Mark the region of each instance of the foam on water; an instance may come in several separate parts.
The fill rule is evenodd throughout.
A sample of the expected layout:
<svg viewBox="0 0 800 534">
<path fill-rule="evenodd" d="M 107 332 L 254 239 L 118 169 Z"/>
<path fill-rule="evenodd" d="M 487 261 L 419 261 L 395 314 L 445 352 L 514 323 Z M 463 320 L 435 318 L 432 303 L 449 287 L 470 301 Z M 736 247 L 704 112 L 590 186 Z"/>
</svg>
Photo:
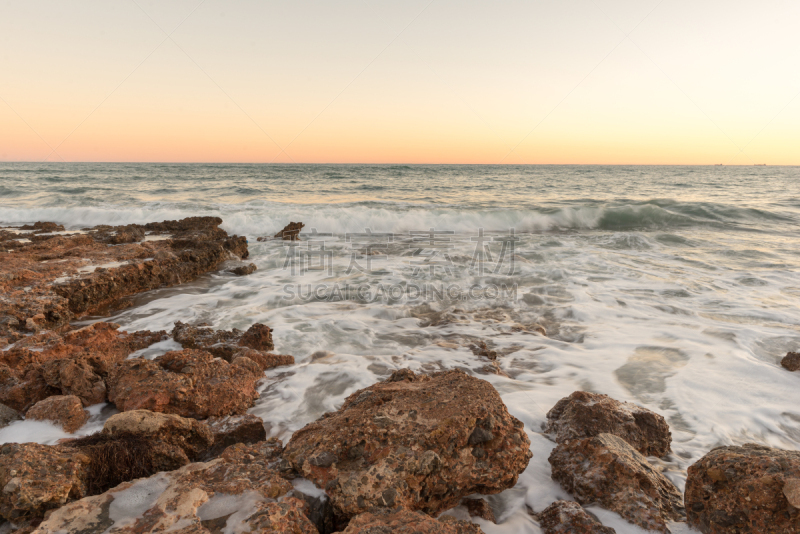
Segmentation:
<svg viewBox="0 0 800 534">
<path fill-rule="evenodd" d="M 779 367 L 780 357 L 800 346 L 800 289 L 796 238 L 800 213 L 798 169 L 606 168 L 259 166 L 121 166 L 81 171 L 119 197 L 58 192 L 75 180 L 60 166 L 31 170 L 40 192 L 17 188 L 3 203 L 0 220 L 17 223 L 53 220 L 71 227 L 153 221 L 200 215 L 221 216 L 226 230 L 249 237 L 250 259 L 259 269 L 246 278 L 214 273 L 184 286 L 153 291 L 136 299 L 136 305 L 110 318 L 127 330 L 171 330 L 175 321 L 209 323 L 216 328 L 246 328 L 258 321 L 273 327 L 276 352 L 295 355 L 296 365 L 269 370 L 260 386 L 261 396 L 251 412 L 265 419 L 270 435 L 284 439 L 325 412 L 337 409 L 347 396 L 404 367 L 426 372 L 457 367 L 491 382 L 528 431 L 534 456 L 515 488 L 489 499 L 502 525 L 480 524 L 486 533 L 539 532 L 526 507 L 539 511 L 558 498 L 570 498 L 551 478 L 547 458 L 554 444 L 541 433 L 547 411 L 561 398 L 580 388 L 646 406 L 669 419 L 674 453 L 658 464 L 681 490 L 688 467 L 715 446 L 755 442 L 788 449 L 800 449 L 800 410 L 797 406 L 797 376 Z M 335 235 L 323 237 L 333 269 L 292 274 L 286 263 L 287 242 L 255 242 L 255 236 L 272 235 L 289 220 Z M 430 302 L 409 298 L 362 299 L 352 287 L 382 285 L 406 288 L 410 285 L 478 286 L 516 284 L 516 298 L 447 298 Z M 497 237 L 515 228 L 514 274 L 475 271 L 471 266 L 479 227 Z M 416 270 L 411 230 L 451 230 L 450 269 Z M 348 270 L 352 257 L 364 266 L 366 249 L 347 240 L 345 233 L 365 230 L 396 232 L 395 240 L 374 259 L 373 274 Z M 53 441 L 52 428 L 14 424 L 0 431 L 0 437 Z M 476 341 L 485 341 L 497 354 L 502 374 L 486 374 L 487 361 L 470 350 Z M 592 509 L 619 533 L 642 532 L 613 513 Z M 148 358 L 178 347 L 170 340 L 137 353 Z M 350 299 L 331 301 L 331 293 L 312 294 L 323 285 Z M 502 243 L 493 241 L 489 248 L 497 260 Z M 21 177 L 20 170 L 5 168 L 6 176 Z M 547 337 L 536 334 L 535 323 L 547 329 Z M 59 202 L 50 203 L 41 191 L 49 191 Z M 134 170 L 139 180 L 124 181 Z"/>
</svg>

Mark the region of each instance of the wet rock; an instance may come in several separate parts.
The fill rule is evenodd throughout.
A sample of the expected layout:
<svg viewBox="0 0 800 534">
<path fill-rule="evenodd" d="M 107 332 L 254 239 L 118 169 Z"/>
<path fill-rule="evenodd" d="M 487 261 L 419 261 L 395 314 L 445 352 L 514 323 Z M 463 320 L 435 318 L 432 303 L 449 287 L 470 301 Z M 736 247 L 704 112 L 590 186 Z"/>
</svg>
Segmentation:
<svg viewBox="0 0 800 534">
<path fill-rule="evenodd" d="M 305 225 L 301 222 L 290 222 L 290 223 L 277 233 L 276 233 L 274 237 L 283 239 L 281 240 L 299 241 L 299 234 L 302 229 Z"/>
<path fill-rule="evenodd" d="M 251 407 L 258 395 L 254 386 L 263 375 L 256 363 L 244 357 L 239 357 L 231 364 L 204 351 L 187 349 L 169 352 L 153 360 L 134 358 L 119 362 L 108 375 L 109 400 L 121 411 L 145 409 L 155 412 L 169 413 L 191 418 L 204 419 L 209 417 L 241 414 Z"/>
<path fill-rule="evenodd" d="M 642 528 L 668 533 L 667 521 L 681 521 L 685 518 L 681 495 L 671 482 L 651 466 L 643 456 L 622 439 L 610 434 L 600 434 L 590 438 L 567 440 L 557 446 L 549 457 L 553 478 L 580 503 L 587 504 L 596 502 Z"/>
<path fill-rule="evenodd" d="M 31 231 L 35 234 L 40 233 L 47 233 L 54 232 L 65 231 L 65 226 L 52 222 L 46 222 L 40 221 L 30 225 L 24 225 L 18 228 L 21 230 Z"/>
<path fill-rule="evenodd" d="M 42 516 L 46 511 L 59 507 L 72 500 L 81 498 L 86 495 L 86 477 L 90 460 L 87 456 L 60 448 L 32 443 L 11 443 L 0 446 L 0 517 L 11 520 Z"/>
<path fill-rule="evenodd" d="M 615 534 L 615 529 L 604 526 L 588 513 L 577 502 L 559 500 L 553 503 L 540 513 L 535 516 L 545 534 Z"/>
<path fill-rule="evenodd" d="M 96 323 L 84 328 L 63 334 L 47 331 L 22 339 L 7 351 L 0 352 L 0 401 L 19 411 L 24 411 L 37 402 L 51 395 L 77 395 L 85 406 L 106 401 L 106 386 L 104 380 L 110 366 L 124 359 L 133 352 L 146 347 L 165 338 L 165 332 L 151 332 L 147 331 L 128 333 L 118 331 L 119 326 L 111 323 Z"/>
<path fill-rule="evenodd" d="M 236 267 L 229 270 L 232 273 L 238 276 L 245 276 L 251 274 L 257 270 L 257 266 L 253 263 L 249 263 L 249 264 Z"/>
<path fill-rule="evenodd" d="M 249 256 L 245 237 L 230 236 L 218 227 L 221 222 L 220 218 L 190 218 L 185 220 L 120 227 L 100 227 L 86 234 L 62 235 L 39 235 L 25 234 L 25 242 L 20 241 L 21 236 L 0 230 L 0 238 L 6 251 L 0 264 L 0 314 L 0 338 L 6 344 L 17 340 L 20 335 L 45 329 L 64 331 L 72 318 L 91 313 L 98 314 L 118 305 L 121 299 L 140 292 L 190 281 L 205 273 L 215 270 L 225 261 Z M 168 234 L 164 240 L 141 242 L 145 232 Z"/>
<path fill-rule="evenodd" d="M 241 356 L 246 357 L 253 361 L 259 366 L 262 371 L 265 371 L 276 367 L 288 365 L 293 365 L 295 361 L 294 357 L 290 355 L 281 355 L 247 348 L 243 348 L 236 352 L 232 358 L 235 359 Z"/>
<path fill-rule="evenodd" d="M 496 351 L 490 349 L 485 341 L 477 341 L 476 343 L 470 346 L 470 350 L 477 356 L 485 357 L 491 360 L 496 360 L 498 355 Z"/>
<path fill-rule="evenodd" d="M 645 455 L 662 457 L 670 452 L 671 436 L 669 426 L 663 417 L 649 410 L 631 403 L 618 401 L 606 395 L 581 391 L 577 391 L 562 399 L 548 412 L 545 432 L 553 434 L 557 443 L 562 443 L 567 440 L 597 436 L 602 433 L 613 434 L 623 439 L 636 450 Z"/>
<path fill-rule="evenodd" d="M 172 337 L 186 349 L 203 349 L 218 357 L 231 361 L 234 354 L 243 348 L 248 348 L 261 351 L 272 351 L 274 347 L 272 340 L 271 330 L 268 326 L 257 323 L 253 325 L 245 332 L 237 329 L 228 330 L 215 330 L 207 326 L 196 327 L 177 321 L 172 332 Z"/>
<path fill-rule="evenodd" d="M 11 423 L 18 420 L 22 419 L 21 414 L 17 411 L 3 404 L 0 404 L 0 428 L 3 428 L 7 426 Z"/>
<path fill-rule="evenodd" d="M 88 534 L 105 532 L 140 534 L 171 531 L 184 533 L 233 532 L 267 532 L 279 534 L 318 534 L 306 515 L 306 502 L 288 495 L 293 487 L 269 466 L 275 461 L 276 446 L 269 442 L 254 445 L 236 445 L 227 449 L 220 458 L 207 463 L 193 463 L 174 471 L 122 484 L 103 494 L 70 503 L 49 515 L 36 532 L 40 534 Z"/>
<path fill-rule="evenodd" d="M 776 449 L 754 444 L 747 444 L 743 446 L 720 447 L 711 451 L 688 469 L 685 496 L 688 520 L 690 524 L 705 534 L 740 533 L 771 534 L 800 532 L 800 452 Z"/>
<path fill-rule="evenodd" d="M 529 441 L 521 422 L 510 415 L 495 389 L 487 382 L 471 377 L 460 371 L 450 371 L 427 376 L 407 370 L 396 371 L 388 380 L 352 394 L 337 412 L 327 414 L 294 434 L 282 456 L 304 476 L 326 490 L 333 502 L 337 517 L 346 519 L 373 508 L 402 506 L 434 514 L 457 505 L 463 497 L 474 493 L 491 494 L 512 487 L 530 459 Z"/>
<path fill-rule="evenodd" d="M 496 524 L 495 515 L 487 500 L 482 499 L 471 498 L 462 500 L 461 504 L 465 506 L 468 512 L 471 517 L 478 517 Z"/>
<path fill-rule="evenodd" d="M 215 442 L 214 432 L 206 423 L 172 414 L 157 413 L 146 410 L 134 410 L 112 415 L 103 426 L 103 433 L 113 436 L 125 434 L 147 435 L 156 437 L 160 440 L 180 447 L 186 454 L 189 459 L 196 460 L 208 450 Z"/>
<path fill-rule="evenodd" d="M 71 395 L 66 396 L 52 396 L 40 401 L 30 408 L 26 414 L 26 419 L 44 421 L 50 421 L 62 427 L 65 432 L 69 433 L 73 433 L 85 424 L 88 419 L 89 415 L 83 408 L 81 400 L 77 396 Z"/>
<path fill-rule="evenodd" d="M 481 534 L 484 533 L 478 525 L 446 516 L 440 516 L 437 520 L 426 514 L 404 508 L 394 509 L 376 509 L 357 516 L 351 520 L 347 527 L 342 532 L 342 534 Z"/>
<path fill-rule="evenodd" d="M 781 360 L 781 365 L 786 369 L 793 372 L 796 371 L 800 371 L 800 353 L 792 352 L 788 352 L 786 356 Z"/>
<path fill-rule="evenodd" d="M 205 422 L 213 436 L 213 445 L 204 452 L 203 459 L 209 459 L 217 457 L 228 447 L 238 443 L 253 444 L 267 439 L 265 427 L 260 417 L 249 414 L 209 418 Z"/>
</svg>

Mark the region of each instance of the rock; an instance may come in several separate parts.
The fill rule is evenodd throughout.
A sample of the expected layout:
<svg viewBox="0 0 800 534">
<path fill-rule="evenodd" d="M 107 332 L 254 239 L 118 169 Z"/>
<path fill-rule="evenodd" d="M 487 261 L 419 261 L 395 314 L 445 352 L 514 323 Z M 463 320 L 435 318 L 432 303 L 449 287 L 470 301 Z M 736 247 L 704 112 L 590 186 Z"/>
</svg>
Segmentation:
<svg viewBox="0 0 800 534">
<path fill-rule="evenodd" d="M 782 359 L 781 364 L 784 368 L 792 372 L 800 370 L 800 353 L 794 352 L 788 352 L 786 356 Z"/>
<path fill-rule="evenodd" d="M 120 299 L 145 291 L 190 281 L 205 273 L 218 269 L 222 263 L 234 258 L 248 258 L 247 238 L 229 235 L 218 227 L 222 219 L 210 217 L 200 218 L 118 227 L 97 227 L 86 234 L 62 235 L 19 235 L 0 229 L 0 239 L 3 243 L 3 259 L 0 263 L 0 316 L 0 337 L 4 344 L 16 341 L 21 334 L 47 329 L 61 331 L 67 328 L 71 319 L 88 314 L 99 314 L 119 305 Z M 169 239 L 141 242 L 146 232 L 161 234 Z M 61 227 L 39 224 L 41 230 Z"/>
<path fill-rule="evenodd" d="M 7 426 L 11 423 L 18 420 L 22 419 L 21 414 L 17 411 L 3 404 L 0 404 L 0 428 L 3 428 Z"/>
<path fill-rule="evenodd" d="M 742 446 L 720 447 L 712 450 L 689 468 L 685 494 L 688 522 L 705 534 L 740 533 L 771 534 L 800 532 L 800 451 L 787 451 L 754 444 L 747 444 Z"/>
<path fill-rule="evenodd" d="M 229 270 L 232 273 L 238 276 L 243 276 L 251 274 L 257 270 L 257 266 L 253 263 L 249 263 L 249 264 L 236 267 Z"/>
<path fill-rule="evenodd" d="M 202 422 L 172 414 L 157 413 L 145 410 L 133 410 L 113 415 L 107 420 L 103 428 L 103 433 L 113 436 L 124 434 L 147 435 L 155 437 L 162 441 L 178 446 L 184 451 L 189 459 L 195 460 L 205 453 L 216 443 L 215 434 L 210 426 Z"/>
<path fill-rule="evenodd" d="M 301 222 L 291 222 L 280 231 L 274 235 L 274 237 L 292 241 L 299 241 L 299 234 L 302 229 L 305 225 Z"/>
<path fill-rule="evenodd" d="M 512 487 L 530 459 L 529 440 L 520 421 L 511 416 L 496 391 L 489 383 L 456 371 L 437 373 L 431 376 L 417 375 L 409 370 L 399 370 L 383 382 L 352 394 L 337 412 L 327 414 L 294 434 L 282 456 L 306 478 L 325 490 L 332 499 L 337 517 L 347 519 L 374 508 L 402 506 L 434 514 L 457 505 L 463 497 L 474 493 L 491 494 Z"/>
<path fill-rule="evenodd" d="M 251 407 L 258 395 L 254 386 L 263 375 L 256 363 L 244 357 L 238 358 L 231 364 L 204 351 L 187 349 L 169 352 L 153 360 L 134 358 L 120 362 L 108 375 L 109 400 L 121 411 L 137 410 L 142 409 L 179 415 L 183 417 L 203 419 L 213 416 L 241 414 Z"/>
<path fill-rule="evenodd" d="M 72 395 L 62 396 L 52 396 L 40 401 L 30 408 L 26 414 L 26 419 L 45 421 L 51 421 L 56 424 L 62 426 L 63 430 L 68 433 L 73 433 L 85 424 L 90 415 L 83 409 L 83 405 L 81 401 L 77 396 Z"/>
<path fill-rule="evenodd" d="M 343 530 L 341 534 L 482 534 L 483 532 L 478 525 L 446 516 L 441 516 L 437 519 L 422 513 L 403 508 L 394 509 L 376 509 L 357 516 L 351 520 L 347 527 Z"/>
<path fill-rule="evenodd" d="M 233 355 L 233 359 L 243 356 L 248 358 L 256 363 L 262 371 L 265 371 L 279 366 L 292 365 L 295 363 L 294 357 L 290 355 L 279 355 L 247 348 L 242 348 Z"/>
<path fill-rule="evenodd" d="M 474 498 L 468 498 L 462 500 L 461 504 L 466 507 L 470 516 L 475 517 L 479 517 L 496 524 L 496 520 L 493 511 L 486 500 Z"/>
<path fill-rule="evenodd" d="M 546 414 L 548 420 L 545 432 L 553 434 L 557 443 L 562 443 L 567 440 L 593 437 L 603 433 L 612 434 L 621 438 L 643 455 L 663 457 L 670 452 L 671 436 L 668 424 L 663 417 L 647 409 L 628 402 L 620 402 L 606 395 L 581 391 L 577 391 L 562 399 Z"/>
<path fill-rule="evenodd" d="M 151 332 L 147 331 L 128 333 L 118 331 L 118 325 L 111 323 L 96 323 L 81 329 L 61 334 L 50 331 L 44 331 L 19 341 L 9 350 L 0 352 L 0 401 L 19 411 L 24 411 L 37 402 L 51 395 L 74 395 L 80 398 L 84 406 L 106 402 L 106 385 L 104 379 L 111 365 L 124 359 L 133 352 L 164 339 L 166 332 Z"/>
<path fill-rule="evenodd" d="M 237 329 L 227 330 L 214 330 L 209 327 L 197 327 L 188 325 L 177 321 L 172 332 L 173 338 L 185 348 L 190 349 L 203 349 L 218 357 L 231 361 L 234 354 L 243 348 L 248 348 L 261 351 L 269 351 L 274 349 L 270 327 L 257 323 L 251 326 L 245 333 Z"/>
<path fill-rule="evenodd" d="M 588 513 L 577 502 L 559 500 L 553 503 L 540 513 L 535 516 L 545 534 L 615 534 L 615 529 L 604 526 Z"/>
<path fill-rule="evenodd" d="M 266 532 L 278 534 L 318 534 L 306 515 L 306 502 L 288 495 L 293 486 L 270 467 L 281 448 L 268 441 L 254 445 L 236 445 L 226 450 L 222 457 L 207 463 L 194 463 L 173 471 L 122 484 L 103 494 L 70 503 L 50 514 L 37 530 L 36 534 L 86 534 L 110 531 L 116 534 L 145 534 L 171 531 L 184 534 L 218 532 Z"/>
<path fill-rule="evenodd" d="M 32 443 L 11 443 L 0 446 L 0 517 L 7 520 L 14 520 L 32 516 L 42 516 L 46 511 L 62 506 L 70 500 L 79 499 L 86 495 L 86 478 L 90 461 L 87 456 L 60 448 Z"/>
<path fill-rule="evenodd" d="M 61 231 L 65 231 L 65 226 L 52 222 L 40 222 L 42 221 L 34 223 L 33 225 L 24 225 L 19 228 L 21 230 L 33 231 L 34 234 L 43 233 L 57 232 Z"/>
<path fill-rule="evenodd" d="M 260 418 L 249 414 L 230 416 L 209 418 L 205 422 L 213 436 L 213 447 L 208 448 L 204 454 L 204 459 L 209 459 L 217 457 L 228 447 L 238 443 L 251 444 L 267 440 L 266 432 L 263 422 Z"/>
<path fill-rule="evenodd" d="M 621 438 L 610 434 L 601 434 L 590 438 L 567 440 L 557 446 L 549 457 L 553 478 L 580 503 L 587 504 L 596 502 L 642 528 L 668 533 L 667 521 L 683 521 L 684 513 L 681 495 L 672 483 L 650 465 L 644 457 Z"/>
</svg>

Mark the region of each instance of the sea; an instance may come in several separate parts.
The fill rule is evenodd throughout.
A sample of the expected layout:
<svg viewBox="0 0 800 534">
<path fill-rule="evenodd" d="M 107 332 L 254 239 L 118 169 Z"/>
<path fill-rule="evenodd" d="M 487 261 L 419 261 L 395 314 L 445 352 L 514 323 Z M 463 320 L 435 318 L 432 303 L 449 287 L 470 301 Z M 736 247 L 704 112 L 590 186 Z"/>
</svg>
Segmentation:
<svg viewBox="0 0 800 534">
<path fill-rule="evenodd" d="M 134 305 L 109 317 L 85 317 L 80 324 L 109 319 L 127 330 L 171 330 L 175 321 L 244 329 L 257 321 L 273 327 L 276 352 L 294 355 L 297 364 L 268 371 L 252 413 L 264 419 L 269 434 L 288 441 L 294 431 L 341 405 L 346 397 L 404 367 L 425 373 L 458 368 L 493 384 L 512 414 L 524 422 L 534 456 L 515 487 L 490 498 L 500 525 L 477 519 L 486 533 L 540 532 L 526 510 L 540 511 L 556 498 L 570 498 L 551 478 L 547 457 L 555 445 L 542 431 L 548 409 L 575 390 L 599 392 L 646 407 L 665 416 L 671 427 L 673 455 L 653 461 L 682 491 L 688 467 L 716 446 L 752 443 L 800 451 L 800 374 L 788 372 L 778 364 L 787 351 L 800 350 L 800 167 L 658 166 L 303 165 L 86 163 L 0 163 L 0 226 L 52 220 L 73 230 L 101 224 L 116 225 L 200 216 L 219 216 L 227 233 L 247 236 L 251 261 L 259 270 L 243 278 L 221 271 L 180 286 L 137 295 Z M 0 430 L 0 440 L 52 443 L 66 435 L 48 423 L 22 421 Z M 588 507 L 605 523 L 623 534 L 644 532 L 609 511 Z M 291 221 L 305 224 L 299 243 L 271 237 Z M 82 433 L 97 431 L 114 407 L 97 405 Z M 171 340 L 138 353 L 150 358 L 177 347 Z"/>
</svg>

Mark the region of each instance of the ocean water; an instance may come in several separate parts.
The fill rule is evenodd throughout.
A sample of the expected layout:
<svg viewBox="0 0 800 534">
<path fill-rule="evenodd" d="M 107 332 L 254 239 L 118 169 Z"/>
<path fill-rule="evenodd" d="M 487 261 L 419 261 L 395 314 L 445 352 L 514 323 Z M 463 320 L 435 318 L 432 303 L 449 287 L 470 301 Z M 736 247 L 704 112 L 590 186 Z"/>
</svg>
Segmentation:
<svg viewBox="0 0 800 534">
<path fill-rule="evenodd" d="M 715 446 L 754 442 L 787 449 L 800 449 L 800 375 L 783 370 L 778 363 L 786 351 L 800 349 L 800 246 L 800 167 L 465 166 L 85 164 L 0 164 L 0 225 L 52 220 L 73 228 L 99 224 L 139 223 L 201 215 L 220 216 L 227 232 L 247 236 L 256 273 L 242 278 L 219 272 L 177 288 L 167 288 L 136 297 L 136 305 L 110 318 L 127 330 L 170 329 L 175 321 L 211 323 L 215 328 L 245 328 L 257 321 L 273 326 L 276 351 L 296 356 L 296 365 L 268 371 L 254 413 L 264 419 L 271 434 L 287 440 L 294 431 L 340 405 L 346 396 L 405 366 L 420 371 L 461 368 L 494 384 L 512 413 L 526 424 L 535 456 L 516 487 L 490 499 L 502 525 L 480 522 L 486 533 L 538 532 L 524 505 L 539 511 L 556 498 L 569 498 L 551 479 L 547 457 L 554 444 L 541 434 L 546 412 L 561 398 L 580 388 L 646 406 L 668 418 L 673 435 L 673 455 L 656 463 L 683 490 L 687 467 Z M 0 441 L 31 440 L 50 442 L 62 436 L 44 423 L 17 423 L 0 432 Z M 303 221 L 305 240 L 295 246 L 279 240 L 256 241 L 272 235 L 290 221 Z M 600 519 L 620 532 L 642 532 L 614 514 L 593 507 Z M 495 373 L 485 369 L 490 362 L 470 348 L 482 342 L 497 353 Z M 84 433 L 98 428 L 108 410 L 97 407 Z M 150 358 L 174 347 L 167 342 L 143 352 Z"/>
</svg>

